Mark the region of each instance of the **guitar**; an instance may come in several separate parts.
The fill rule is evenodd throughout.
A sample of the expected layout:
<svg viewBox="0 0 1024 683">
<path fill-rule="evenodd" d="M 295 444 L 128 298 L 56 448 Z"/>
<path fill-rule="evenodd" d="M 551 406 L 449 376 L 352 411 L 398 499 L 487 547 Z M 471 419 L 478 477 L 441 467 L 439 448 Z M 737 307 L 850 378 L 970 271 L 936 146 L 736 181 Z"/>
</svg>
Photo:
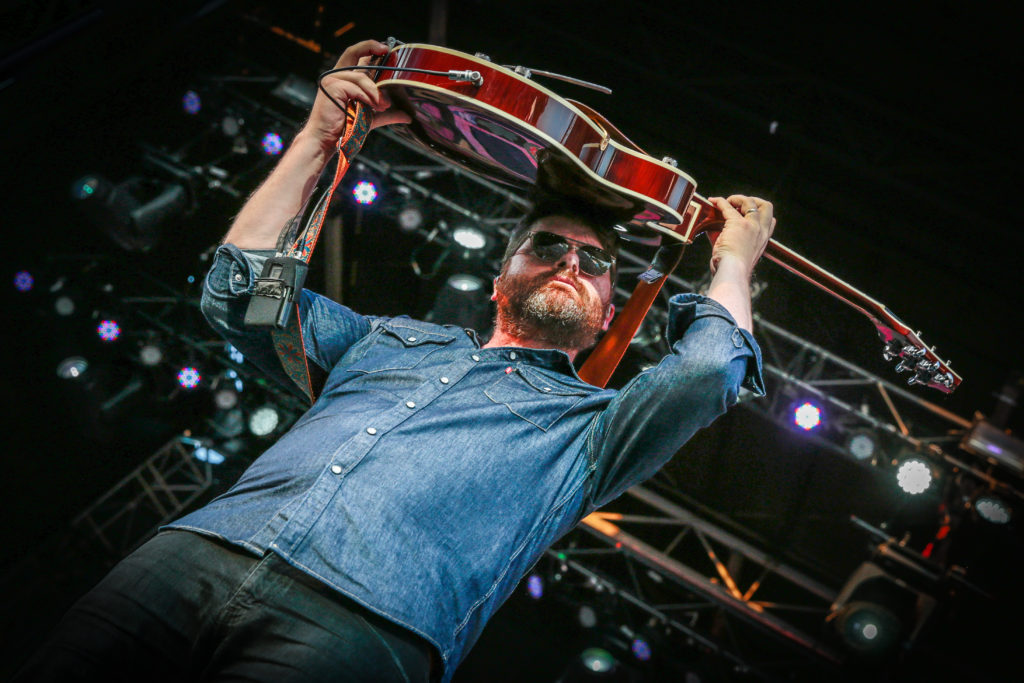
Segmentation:
<svg viewBox="0 0 1024 683">
<path fill-rule="evenodd" d="M 446 48 L 422 44 L 396 44 L 378 64 L 376 83 L 397 107 L 411 116 L 411 123 L 392 127 L 395 133 L 427 152 L 496 182 L 522 190 L 536 184 L 552 192 L 576 196 L 610 209 L 622 216 L 622 239 L 648 244 L 683 247 L 704 233 L 714 242 L 725 219 L 707 199 L 696 193 L 697 183 L 670 158 L 657 159 L 647 154 L 595 110 L 580 102 L 564 98 L 530 79 L 529 69 L 496 65 L 485 54 L 470 55 Z M 913 330 L 879 302 L 771 238 L 764 253 L 767 258 L 854 308 L 872 322 L 883 344 L 883 357 L 888 361 L 898 360 L 896 372 L 908 372 L 908 384 L 919 384 L 950 394 L 963 381 Z M 628 303 L 580 371 L 585 380 L 602 386 L 609 378 L 666 278 L 639 283 Z"/>
</svg>

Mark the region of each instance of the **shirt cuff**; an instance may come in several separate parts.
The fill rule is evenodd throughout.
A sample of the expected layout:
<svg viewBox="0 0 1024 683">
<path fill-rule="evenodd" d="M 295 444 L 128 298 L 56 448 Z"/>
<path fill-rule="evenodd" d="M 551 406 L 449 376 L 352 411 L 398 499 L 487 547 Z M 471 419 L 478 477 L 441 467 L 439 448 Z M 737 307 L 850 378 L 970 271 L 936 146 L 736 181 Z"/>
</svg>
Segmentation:
<svg viewBox="0 0 1024 683">
<path fill-rule="evenodd" d="M 751 333 L 740 327 L 728 310 L 714 299 L 695 293 L 683 293 L 672 296 L 669 301 L 666 339 L 671 346 L 682 338 L 691 325 L 696 321 L 705 318 L 718 318 L 725 324 L 731 326 L 732 331 L 729 337 L 733 347 L 748 356 L 746 369 L 741 387 L 757 396 L 765 396 L 761 352 L 759 346 Z"/>
</svg>

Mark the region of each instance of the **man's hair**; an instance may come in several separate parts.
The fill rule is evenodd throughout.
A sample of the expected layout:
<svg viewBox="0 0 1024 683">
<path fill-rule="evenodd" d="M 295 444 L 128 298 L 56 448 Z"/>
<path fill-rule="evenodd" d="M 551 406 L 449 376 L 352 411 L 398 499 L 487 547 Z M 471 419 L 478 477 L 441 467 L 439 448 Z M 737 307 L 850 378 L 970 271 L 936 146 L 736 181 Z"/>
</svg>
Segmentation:
<svg viewBox="0 0 1024 683">
<path fill-rule="evenodd" d="M 600 207 L 567 197 L 544 195 L 535 195 L 530 208 L 522 217 L 510 234 L 500 267 L 503 273 L 508 262 L 528 238 L 531 228 L 541 219 L 554 216 L 561 216 L 582 224 L 593 232 L 604 250 L 616 258 L 619 250 L 619 239 L 613 226 L 620 221 L 622 217 Z M 617 278 L 617 261 L 610 270 L 612 286 L 614 286 Z"/>
</svg>

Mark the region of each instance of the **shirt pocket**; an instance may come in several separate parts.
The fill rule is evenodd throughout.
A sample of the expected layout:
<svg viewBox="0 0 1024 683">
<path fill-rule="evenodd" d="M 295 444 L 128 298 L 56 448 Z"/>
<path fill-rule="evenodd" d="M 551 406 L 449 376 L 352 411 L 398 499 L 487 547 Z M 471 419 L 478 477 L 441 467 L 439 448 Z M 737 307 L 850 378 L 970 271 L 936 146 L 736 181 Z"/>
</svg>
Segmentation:
<svg viewBox="0 0 1024 683">
<path fill-rule="evenodd" d="M 444 348 L 454 340 L 455 336 L 406 325 L 385 322 L 381 327 L 376 339 L 369 345 L 359 359 L 351 364 L 347 371 L 366 374 L 399 370 L 406 370 L 414 368 L 432 354 Z"/>
<path fill-rule="evenodd" d="M 513 372 L 506 374 L 485 389 L 485 395 L 493 402 L 503 405 L 513 414 L 545 432 L 582 401 L 590 391 L 585 388 L 543 374 L 527 366 L 517 366 Z"/>
</svg>

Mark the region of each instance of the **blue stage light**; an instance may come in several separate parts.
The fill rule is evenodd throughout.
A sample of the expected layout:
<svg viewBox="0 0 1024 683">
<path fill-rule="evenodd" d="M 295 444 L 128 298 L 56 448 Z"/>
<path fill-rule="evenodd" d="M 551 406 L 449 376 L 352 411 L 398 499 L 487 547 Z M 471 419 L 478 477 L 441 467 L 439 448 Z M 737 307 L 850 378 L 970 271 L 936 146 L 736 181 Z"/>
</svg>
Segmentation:
<svg viewBox="0 0 1024 683">
<path fill-rule="evenodd" d="M 33 288 L 34 282 L 33 276 L 27 271 L 18 271 L 14 277 L 14 286 L 17 291 L 22 292 L 28 292 Z"/>
<path fill-rule="evenodd" d="M 283 142 L 281 136 L 275 132 L 268 132 L 263 136 L 261 143 L 264 152 L 269 155 L 279 155 L 283 149 Z"/>
<path fill-rule="evenodd" d="M 189 90 L 184 95 L 182 99 L 182 105 L 185 112 L 191 115 L 197 114 L 201 108 L 201 98 L 195 91 Z"/>
<path fill-rule="evenodd" d="M 528 577 L 527 584 L 528 594 L 535 599 L 540 599 L 543 595 L 543 581 L 540 576 L 533 574 Z"/>
<path fill-rule="evenodd" d="M 822 411 L 818 406 L 808 401 L 804 401 L 795 407 L 793 411 L 793 421 L 795 425 L 806 431 L 812 430 L 818 427 L 822 424 Z"/>
<path fill-rule="evenodd" d="M 378 191 L 374 183 L 366 180 L 362 180 L 355 184 L 352 191 L 352 194 L 356 202 L 361 205 L 372 205 L 378 196 Z"/>
<path fill-rule="evenodd" d="M 201 381 L 201 375 L 197 369 L 193 367 L 182 367 L 177 376 L 178 383 L 185 389 L 192 389 L 198 386 Z"/>
<path fill-rule="evenodd" d="M 111 342 L 117 340 L 121 334 L 121 329 L 115 320 L 107 319 L 101 321 L 97 327 L 97 334 L 99 335 L 100 339 L 106 342 Z"/>
<path fill-rule="evenodd" d="M 652 654 L 650 645 L 646 641 L 641 638 L 636 638 L 632 641 L 631 650 L 636 658 L 641 661 L 646 661 L 650 660 Z"/>
<path fill-rule="evenodd" d="M 196 459 L 202 462 L 206 462 L 212 465 L 217 465 L 222 464 L 225 460 L 225 456 L 219 452 L 211 448 L 204 446 L 199 446 L 195 448 L 193 455 Z"/>
</svg>

